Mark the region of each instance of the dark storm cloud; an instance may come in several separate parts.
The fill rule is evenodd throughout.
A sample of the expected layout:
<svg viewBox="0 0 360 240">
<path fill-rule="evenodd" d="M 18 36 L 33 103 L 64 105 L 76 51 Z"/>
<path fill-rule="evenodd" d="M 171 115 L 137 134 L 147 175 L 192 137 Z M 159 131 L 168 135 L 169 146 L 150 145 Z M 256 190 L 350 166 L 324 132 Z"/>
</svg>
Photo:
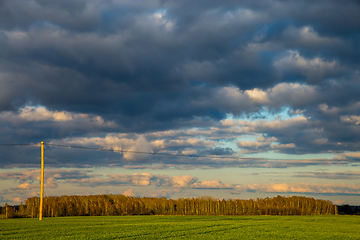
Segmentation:
<svg viewBox="0 0 360 240">
<path fill-rule="evenodd" d="M 5 142 L 28 142 L 86 136 L 104 136 L 110 132 L 145 133 L 165 130 L 215 126 L 230 113 L 236 116 L 257 114 L 264 107 L 275 113 L 287 106 L 293 113 L 300 112 L 309 120 L 305 123 L 279 129 L 258 125 L 252 132 L 276 138 L 279 145 L 275 146 L 270 142 L 257 147 L 258 151 L 274 150 L 289 153 L 340 152 L 346 150 L 354 151 L 360 147 L 359 126 L 356 120 L 360 112 L 357 104 L 360 100 L 360 47 L 360 5 L 358 1 L 225 1 L 144 1 L 140 3 L 132 1 L 88 1 L 6 0 L 0 2 L 0 132 Z M 61 113 L 70 114 L 72 119 L 66 121 L 48 117 L 36 120 L 18 117 L 26 106 L 45 106 L 50 115 Z M 232 149 L 208 146 L 204 149 L 195 147 L 197 153 L 207 153 L 216 155 L 233 154 Z M 250 151 L 254 150 L 251 145 L 237 144 Z M 226 131 L 220 136 L 220 129 L 216 137 L 225 139 Z M 166 150 L 182 151 L 178 146 Z M 75 114 L 88 114 L 81 117 Z"/>
<path fill-rule="evenodd" d="M 230 148 L 215 147 L 212 149 L 207 150 L 203 151 L 200 151 L 200 154 L 205 155 L 227 155 L 227 156 L 235 154 L 235 151 L 234 150 Z"/>
<path fill-rule="evenodd" d="M 298 49 L 299 43 L 293 46 L 287 46 L 286 42 L 293 42 L 293 39 L 283 39 L 287 29 L 297 28 L 301 30 L 301 26 L 307 26 L 303 15 L 296 14 L 292 19 L 290 12 L 296 12 L 305 7 L 305 3 L 280 2 L 280 8 L 276 8 L 266 0 L 256 5 L 248 2 L 220 4 L 210 3 L 204 4 L 192 3 L 193 10 L 189 12 L 185 3 L 173 2 L 162 3 L 148 2 L 142 7 L 129 3 L 117 4 L 110 1 L 100 5 L 96 2 L 88 1 L 61 1 L 55 4 L 48 1 L 30 1 L 25 4 L 15 1 L 3 1 L 1 9 L 5 12 L 2 15 L 6 49 L 2 57 L 16 64 L 20 61 L 35 64 L 32 68 L 41 73 L 25 74 L 34 77 L 44 76 L 36 81 L 44 85 L 30 86 L 30 96 L 46 105 L 68 105 L 68 102 L 76 102 L 85 105 L 95 103 L 90 98 L 79 102 L 83 97 L 81 93 L 88 94 L 93 88 L 107 92 L 107 97 L 93 96 L 101 107 L 115 101 L 115 110 L 122 103 L 119 94 L 134 93 L 136 98 L 143 97 L 149 102 L 150 110 L 158 101 L 152 96 L 147 98 L 145 94 L 152 90 L 156 93 L 180 88 L 188 90 L 189 81 L 209 81 L 216 85 L 234 84 L 242 88 L 267 87 L 282 80 L 274 73 L 273 62 L 278 55 L 289 49 Z M 342 5 L 320 2 L 315 4 L 314 9 L 325 7 L 330 11 L 347 11 L 347 15 L 351 15 L 358 6 L 354 3 Z M 315 22 L 308 22 L 310 26 L 320 25 L 330 31 L 332 26 L 327 25 L 327 15 L 323 14 L 325 19 L 314 12 L 304 11 L 308 18 L 313 18 Z M 311 43 L 328 46 L 327 41 L 307 39 Z M 101 31 L 112 23 L 119 26 L 105 33 Z M 345 25 L 349 25 L 347 20 L 336 15 L 334 17 Z M 260 46 L 267 43 L 275 44 L 270 50 Z M 62 99 L 59 91 L 68 96 L 66 100 Z M 315 51 L 309 59 L 322 53 Z M 251 49 L 250 44 L 258 45 L 258 49 Z M 338 42 L 344 40 L 341 36 L 336 35 Z M 356 17 L 355 13 L 350 23 L 354 24 Z M 113 21 L 106 20 L 108 16 L 113 16 Z M 293 21 L 304 23 L 294 26 Z M 333 55 L 329 59 L 339 59 Z M 287 74 L 283 79 L 289 81 Z M 307 4 L 306 9 L 312 9 Z M 278 25 L 279 20 L 284 22 Z M 127 101 L 129 97 L 123 96 Z M 128 114 L 129 110 L 123 109 Z"/>
</svg>

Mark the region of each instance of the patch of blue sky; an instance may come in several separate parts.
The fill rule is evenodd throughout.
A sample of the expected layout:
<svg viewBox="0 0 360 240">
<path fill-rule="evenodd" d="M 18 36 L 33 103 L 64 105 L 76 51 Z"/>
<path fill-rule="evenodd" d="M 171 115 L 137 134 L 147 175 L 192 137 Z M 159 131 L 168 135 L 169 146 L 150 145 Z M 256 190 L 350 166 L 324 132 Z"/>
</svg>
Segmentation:
<svg viewBox="0 0 360 240">
<path fill-rule="evenodd" d="M 28 107 L 37 109 L 40 108 L 45 108 L 45 106 L 37 104 L 38 105 L 36 105 L 31 102 L 27 103 L 23 108 L 24 108 Z"/>
<path fill-rule="evenodd" d="M 226 119 L 237 120 L 250 121 L 255 122 L 253 121 L 267 120 L 265 121 L 284 120 L 294 118 L 303 115 L 301 114 L 291 114 L 291 108 L 287 107 L 282 108 L 281 111 L 275 112 L 270 111 L 264 106 L 259 112 L 249 115 L 235 116 L 232 114 L 227 114 Z M 337 155 L 330 153 L 304 154 L 293 154 L 279 153 L 271 151 L 266 152 L 246 154 L 242 157 L 256 158 L 277 159 L 289 159 L 287 160 L 295 159 L 293 160 L 300 159 L 331 159 Z M 243 135 L 236 139 L 239 141 L 255 141 L 260 136 L 258 135 Z M 228 142 L 224 141 L 224 146 L 229 147 L 237 151 L 242 150 L 237 147 L 236 143 L 232 142 Z M 276 142 L 272 143 L 275 144 Z"/>
<path fill-rule="evenodd" d="M 292 160 L 311 159 L 331 159 L 333 158 L 337 155 L 333 153 L 328 153 L 300 154 L 292 154 L 280 153 L 272 151 L 267 151 L 269 152 L 254 153 L 248 154 L 244 154 L 243 157 L 256 158 L 276 159 L 283 160 Z"/>
<path fill-rule="evenodd" d="M 280 120 L 284 120 L 294 118 L 300 116 L 302 116 L 302 114 L 290 114 L 291 108 L 287 107 L 282 108 L 280 111 L 273 112 L 275 111 L 271 110 L 270 110 L 266 107 L 262 107 L 261 110 L 255 113 L 244 115 L 246 114 L 244 114 L 240 116 L 234 116 L 232 113 L 226 114 L 226 119 L 236 120 L 255 121 L 265 120 L 269 121 Z"/>
<path fill-rule="evenodd" d="M 158 9 L 154 12 L 157 14 L 165 15 L 167 13 L 168 9 L 164 8 L 160 9 Z"/>
</svg>

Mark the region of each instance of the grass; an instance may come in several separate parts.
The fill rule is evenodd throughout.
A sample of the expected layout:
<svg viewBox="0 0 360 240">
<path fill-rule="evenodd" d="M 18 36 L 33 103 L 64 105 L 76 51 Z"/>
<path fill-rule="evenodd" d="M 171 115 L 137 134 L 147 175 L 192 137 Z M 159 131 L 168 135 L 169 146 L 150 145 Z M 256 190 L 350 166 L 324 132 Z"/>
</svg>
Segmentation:
<svg viewBox="0 0 360 240">
<path fill-rule="evenodd" d="M 0 239 L 360 239 L 360 216 L 107 216 L 105 217 L 72 217 L 44 218 L 41 222 L 37 219 L 0 219 Z"/>
</svg>

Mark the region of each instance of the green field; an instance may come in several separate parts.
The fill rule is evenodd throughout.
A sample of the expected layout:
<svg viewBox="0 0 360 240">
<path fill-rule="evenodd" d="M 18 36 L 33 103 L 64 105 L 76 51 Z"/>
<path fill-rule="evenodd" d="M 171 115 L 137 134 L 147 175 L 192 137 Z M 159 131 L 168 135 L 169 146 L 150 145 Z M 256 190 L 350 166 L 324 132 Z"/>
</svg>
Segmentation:
<svg viewBox="0 0 360 240">
<path fill-rule="evenodd" d="M 360 239 L 360 216 L 107 216 L 105 217 L 70 217 L 44 218 L 41 222 L 37 219 L 24 218 L 14 219 L 0 219 L 0 239 L 124 239 L 237 239 Z"/>
</svg>

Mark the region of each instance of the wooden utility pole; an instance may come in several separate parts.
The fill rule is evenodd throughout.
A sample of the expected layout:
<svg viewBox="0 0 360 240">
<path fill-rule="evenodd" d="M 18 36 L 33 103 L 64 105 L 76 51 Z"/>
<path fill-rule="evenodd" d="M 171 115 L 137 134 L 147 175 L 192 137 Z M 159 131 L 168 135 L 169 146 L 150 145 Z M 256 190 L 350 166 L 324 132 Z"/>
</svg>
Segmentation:
<svg viewBox="0 0 360 240">
<path fill-rule="evenodd" d="M 40 205 L 39 216 L 39 220 L 42 220 L 43 214 L 43 204 L 44 186 L 44 143 L 42 140 L 41 145 L 41 183 L 40 200 Z"/>
</svg>

